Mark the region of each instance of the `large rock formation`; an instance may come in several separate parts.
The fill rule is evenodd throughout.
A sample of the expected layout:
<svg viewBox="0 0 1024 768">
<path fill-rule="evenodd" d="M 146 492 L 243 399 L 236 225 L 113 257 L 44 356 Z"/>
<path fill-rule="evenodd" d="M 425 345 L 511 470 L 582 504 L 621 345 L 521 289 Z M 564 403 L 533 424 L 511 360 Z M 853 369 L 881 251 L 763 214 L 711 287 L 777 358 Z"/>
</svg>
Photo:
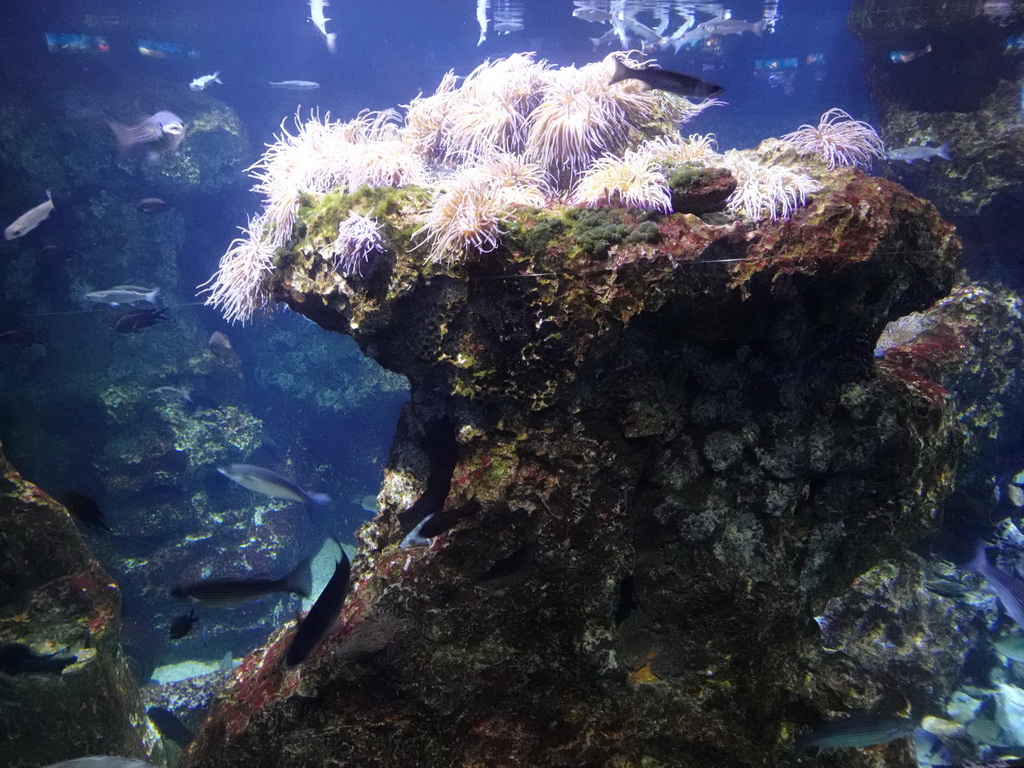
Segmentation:
<svg viewBox="0 0 1024 768">
<path fill-rule="evenodd" d="M 90 754 L 116 754 L 144 756 L 143 731 L 134 728 L 144 720 L 137 688 L 120 649 L 120 590 L 87 549 L 67 512 L 47 495 L 27 481 L 0 454 L 0 741 L 3 745 L 3 765 L 7 768 L 35 766 Z"/>
<path fill-rule="evenodd" d="M 885 322 L 930 304 L 949 292 L 959 243 L 931 206 L 893 184 L 845 170 L 788 221 L 753 225 L 681 214 L 654 220 L 621 209 L 518 211 L 495 253 L 455 265 L 428 264 L 406 249 L 417 192 L 408 190 L 332 195 L 304 214 L 304 238 L 276 259 L 275 296 L 324 327 L 352 335 L 367 354 L 409 378 L 413 391 L 395 436 L 377 518 L 362 529 L 349 602 L 321 648 L 296 672 L 282 665 L 291 625 L 243 663 L 190 752 L 190 768 L 245 766 L 738 766 L 790 764 L 795 735 L 841 713 L 873 708 L 917 711 L 948 690 L 973 631 L 964 613 L 938 600 L 916 600 L 922 565 L 905 547 L 937 522 L 934 512 L 950 488 L 959 436 L 945 390 L 906 366 L 875 367 L 871 349 Z M 379 257 L 362 276 L 344 280 L 314 246 L 324 216 L 341 222 L 351 209 L 380 216 L 395 254 Z M 906 744 L 880 752 L 831 754 L 832 765 L 911 764 Z M 426 546 L 399 546 L 427 514 Z"/>
</svg>

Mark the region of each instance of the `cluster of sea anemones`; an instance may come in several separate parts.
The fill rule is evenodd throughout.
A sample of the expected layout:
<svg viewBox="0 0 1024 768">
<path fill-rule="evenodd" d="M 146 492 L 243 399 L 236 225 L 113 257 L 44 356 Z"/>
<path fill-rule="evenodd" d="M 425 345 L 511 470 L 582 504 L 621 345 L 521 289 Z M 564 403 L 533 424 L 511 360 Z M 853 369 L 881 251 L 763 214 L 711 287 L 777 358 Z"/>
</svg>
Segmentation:
<svg viewBox="0 0 1024 768">
<path fill-rule="evenodd" d="M 843 166 L 869 167 L 874 158 L 884 159 L 886 155 L 883 141 L 872 126 L 862 121 L 856 120 L 842 109 L 832 108 L 822 115 L 817 126 L 803 125 L 796 130 L 783 136 L 782 140 L 793 144 L 802 154 L 816 154 L 830 170 Z"/>
<path fill-rule="evenodd" d="M 374 253 L 382 253 L 385 249 L 379 223 L 370 217 L 363 216 L 353 211 L 338 226 L 338 235 L 329 250 L 333 255 L 335 269 L 348 278 L 362 273 L 362 269 Z"/>
<path fill-rule="evenodd" d="M 805 203 L 807 195 L 820 189 L 822 185 L 801 169 L 785 165 L 774 165 L 765 163 L 753 155 L 730 150 L 721 157 L 717 164 L 729 170 L 738 185 L 727 201 L 726 210 L 751 220 L 788 218 L 797 208 Z"/>
</svg>

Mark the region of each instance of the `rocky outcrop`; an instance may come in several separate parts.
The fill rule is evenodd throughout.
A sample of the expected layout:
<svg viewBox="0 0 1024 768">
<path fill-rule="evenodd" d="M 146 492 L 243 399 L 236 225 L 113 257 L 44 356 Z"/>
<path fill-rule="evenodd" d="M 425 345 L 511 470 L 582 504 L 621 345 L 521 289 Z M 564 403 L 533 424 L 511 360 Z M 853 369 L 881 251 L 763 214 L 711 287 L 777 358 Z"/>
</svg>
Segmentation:
<svg viewBox="0 0 1024 768">
<path fill-rule="evenodd" d="M 120 649 L 120 590 L 88 551 L 66 510 L 25 479 L 0 455 L 0 740 L 4 745 L 3 765 L 13 768 L 41 765 L 90 754 L 115 754 L 144 756 L 143 733 L 133 728 L 144 721 L 138 691 Z"/>
<path fill-rule="evenodd" d="M 795 735 L 839 714 L 874 708 L 896 712 L 947 691 L 960 661 L 948 648 L 974 630 L 939 604 L 914 601 L 922 566 L 905 546 L 937 523 L 933 513 L 950 489 L 960 437 L 944 390 L 875 366 L 871 348 L 886 321 L 931 304 L 949 291 L 959 242 L 930 205 L 889 183 L 848 170 L 787 222 L 713 225 L 688 214 L 638 218 L 620 209 L 518 211 L 495 253 L 444 267 L 398 248 L 348 282 L 303 242 L 279 257 L 273 283 L 277 297 L 324 327 L 352 335 L 368 355 L 409 377 L 413 391 L 394 440 L 377 519 L 362 529 L 351 597 L 323 646 L 296 672 L 281 663 L 290 625 L 243 663 L 191 750 L 189 767 L 349 764 L 379 766 L 751 766 L 790 763 Z M 382 216 L 390 244 L 408 242 L 409 215 L 400 193 L 389 192 Z M 833 765 L 911 764 L 905 743 L 880 753 L 832 753 Z M 364 191 L 329 201 L 337 221 L 366 202 Z M 420 547 L 399 545 L 429 513 Z M 879 641 L 890 642 L 897 661 L 878 664 Z"/>
</svg>

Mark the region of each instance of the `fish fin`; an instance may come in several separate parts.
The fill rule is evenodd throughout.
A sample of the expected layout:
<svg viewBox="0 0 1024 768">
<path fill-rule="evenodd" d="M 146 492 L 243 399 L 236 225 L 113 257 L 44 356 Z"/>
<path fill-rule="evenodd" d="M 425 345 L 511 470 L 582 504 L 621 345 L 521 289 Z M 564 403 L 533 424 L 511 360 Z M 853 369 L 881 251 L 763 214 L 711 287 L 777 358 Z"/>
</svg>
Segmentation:
<svg viewBox="0 0 1024 768">
<path fill-rule="evenodd" d="M 337 33 L 327 33 L 326 36 L 326 42 L 327 48 L 330 53 L 335 53 L 337 49 Z"/>
<path fill-rule="evenodd" d="M 766 26 L 766 21 L 763 19 L 751 25 L 750 31 L 758 37 L 762 37 L 764 30 Z"/>
<path fill-rule="evenodd" d="M 310 596 L 312 589 L 311 559 L 307 558 L 298 564 L 295 569 L 282 580 L 282 584 L 285 590 L 306 598 Z"/>
<path fill-rule="evenodd" d="M 949 142 L 944 142 L 937 150 L 937 155 L 948 161 L 952 161 L 952 158 L 950 154 L 950 147 Z"/>
<path fill-rule="evenodd" d="M 615 71 L 611 79 L 609 80 L 608 85 L 611 85 L 632 77 L 632 70 L 625 65 L 618 57 L 613 58 L 615 66 Z"/>
<path fill-rule="evenodd" d="M 48 200 L 52 201 L 52 197 L 51 193 L 49 189 L 46 189 L 45 192 L 46 195 Z"/>
<path fill-rule="evenodd" d="M 307 496 L 309 502 L 316 506 L 324 506 L 330 503 L 333 499 L 328 494 L 320 493 L 308 493 Z"/>
</svg>

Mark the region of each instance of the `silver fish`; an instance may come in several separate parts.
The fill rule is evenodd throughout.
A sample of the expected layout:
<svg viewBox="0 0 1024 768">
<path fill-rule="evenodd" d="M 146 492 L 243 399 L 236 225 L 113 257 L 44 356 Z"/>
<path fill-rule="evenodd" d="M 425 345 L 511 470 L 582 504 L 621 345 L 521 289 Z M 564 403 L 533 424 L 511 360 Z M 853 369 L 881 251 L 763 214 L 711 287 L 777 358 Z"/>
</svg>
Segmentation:
<svg viewBox="0 0 1024 768">
<path fill-rule="evenodd" d="M 701 29 L 708 35 L 725 35 L 732 34 L 741 35 L 746 32 L 750 32 L 759 37 L 763 35 L 767 22 L 763 19 L 757 22 L 751 23 L 742 20 L 732 19 L 713 19 L 697 25 L 696 29 Z"/>
<path fill-rule="evenodd" d="M 219 84 L 223 84 L 221 80 L 219 80 L 219 71 L 218 71 L 211 75 L 207 75 L 195 78 L 189 85 L 190 89 L 194 91 L 202 91 L 212 83 L 215 82 Z"/>
<path fill-rule="evenodd" d="M 287 80 L 276 82 L 270 81 L 269 85 L 273 87 L 289 90 L 295 90 L 302 91 L 319 89 L 320 84 L 314 81 L 294 80 Z"/>
<path fill-rule="evenodd" d="M 986 546 L 983 542 L 978 548 L 973 559 L 967 568 L 985 579 L 989 588 L 996 596 L 1007 614 L 1020 626 L 1024 627 L 1024 581 L 1016 575 L 1003 570 L 991 564 L 988 559 Z"/>
<path fill-rule="evenodd" d="M 223 333 L 219 331 L 214 331 L 209 338 L 207 347 L 217 354 L 230 354 L 233 349 L 232 343 L 229 338 Z"/>
<path fill-rule="evenodd" d="M 160 288 L 149 289 L 136 286 L 117 286 L 111 289 L 92 292 L 86 294 L 82 297 L 88 301 L 113 306 L 132 305 L 144 302 L 155 305 Z"/>
<path fill-rule="evenodd" d="M 170 400 L 179 398 L 188 403 L 192 403 L 190 388 L 182 388 L 170 386 L 162 386 L 151 390 L 150 393 Z"/>
<path fill-rule="evenodd" d="M 49 765 L 44 768 L 153 768 L 151 763 L 139 759 L 117 756 L 101 755 L 72 759 Z"/>
<path fill-rule="evenodd" d="M 993 642 L 993 646 L 997 652 L 1011 660 L 1016 661 L 1024 662 L 1024 637 L 1017 635 L 1011 635 L 999 639 Z"/>
<path fill-rule="evenodd" d="M 607 11 L 593 8 L 578 7 L 572 11 L 572 16 L 579 19 L 590 22 L 603 23 L 612 19 L 612 14 Z"/>
<path fill-rule="evenodd" d="M 46 189 L 47 200 L 29 210 L 20 216 L 5 229 L 4 234 L 5 239 L 9 241 L 22 236 L 34 229 L 44 220 L 48 217 L 54 208 L 50 192 Z"/>
<path fill-rule="evenodd" d="M 292 481 L 271 470 L 253 465 L 233 464 L 217 470 L 224 476 L 250 490 L 270 497 L 300 502 L 309 505 L 322 506 L 331 502 L 331 496 L 319 493 L 307 493 Z"/>
<path fill-rule="evenodd" d="M 952 160 L 949 150 L 949 143 L 947 142 L 936 148 L 925 145 L 923 146 L 910 146 L 891 149 L 886 152 L 887 159 L 903 161 L 908 163 L 912 163 L 918 160 L 923 160 L 929 163 L 932 157 L 939 157 L 948 161 Z"/>
<path fill-rule="evenodd" d="M 809 734 L 797 739 L 796 750 L 798 754 L 813 748 L 823 750 L 846 747 L 857 748 L 866 748 L 911 735 L 917 727 L 916 721 L 906 718 L 873 714 L 861 714 L 830 722 Z"/>
<path fill-rule="evenodd" d="M 118 142 L 119 147 L 124 151 L 137 145 L 164 142 L 167 150 L 172 151 L 176 149 L 185 138 L 185 126 L 181 118 L 166 110 L 162 110 L 133 126 L 124 125 L 106 117 L 106 119 Z"/>
</svg>

